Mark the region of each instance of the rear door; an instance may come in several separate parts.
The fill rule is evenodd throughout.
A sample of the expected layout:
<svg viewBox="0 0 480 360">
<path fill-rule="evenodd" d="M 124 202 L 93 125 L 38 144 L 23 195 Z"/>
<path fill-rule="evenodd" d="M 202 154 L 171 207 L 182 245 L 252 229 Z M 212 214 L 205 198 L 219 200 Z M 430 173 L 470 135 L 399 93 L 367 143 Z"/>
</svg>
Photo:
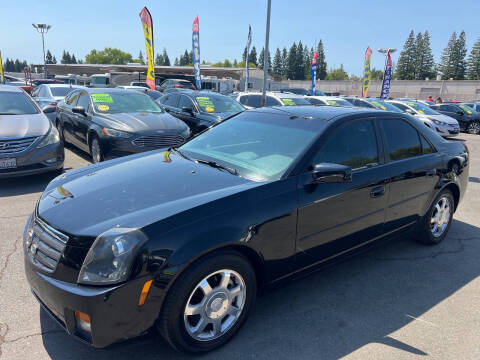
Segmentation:
<svg viewBox="0 0 480 360">
<path fill-rule="evenodd" d="M 83 148 L 87 151 L 89 150 L 87 139 L 88 130 L 90 126 L 91 122 L 91 114 L 90 97 L 87 92 L 80 92 L 77 102 L 75 106 L 80 106 L 84 108 L 87 115 L 77 114 L 79 113 L 73 113 L 72 117 L 74 124 L 74 135 Z"/>
<path fill-rule="evenodd" d="M 66 97 L 64 102 L 61 106 L 58 111 L 58 116 L 61 123 L 66 141 L 70 142 L 76 145 L 79 145 L 74 131 L 75 125 L 75 115 L 71 109 L 76 105 L 80 92 L 78 90 L 73 92 Z"/>
<path fill-rule="evenodd" d="M 383 130 L 387 162 L 387 173 L 389 177 L 388 205 L 385 226 L 385 232 L 392 232 L 409 226 L 419 220 L 426 210 L 426 205 L 433 196 L 435 185 L 439 182 L 442 166 L 442 157 L 426 139 L 406 120 L 399 118 L 382 118 L 377 121 Z"/>
<path fill-rule="evenodd" d="M 324 183 L 316 184 L 312 182 L 312 173 L 308 171 L 299 176 L 298 191 L 298 222 L 297 251 L 298 267 L 301 268 L 325 259 L 361 245 L 382 235 L 387 197 L 387 190 L 385 184 L 387 176 L 377 129 L 373 119 L 356 119 L 341 125 L 330 134 L 315 156 L 310 168 L 319 163 L 334 163 L 349 166 L 352 170 L 352 181 L 340 183 Z"/>
<path fill-rule="evenodd" d="M 196 133 L 198 129 L 198 118 L 194 115 L 198 112 L 193 102 L 187 95 L 181 94 L 178 105 L 178 117 L 182 120 L 191 128 L 192 132 Z M 182 110 L 185 108 L 192 108 L 193 113 L 186 111 Z"/>
</svg>

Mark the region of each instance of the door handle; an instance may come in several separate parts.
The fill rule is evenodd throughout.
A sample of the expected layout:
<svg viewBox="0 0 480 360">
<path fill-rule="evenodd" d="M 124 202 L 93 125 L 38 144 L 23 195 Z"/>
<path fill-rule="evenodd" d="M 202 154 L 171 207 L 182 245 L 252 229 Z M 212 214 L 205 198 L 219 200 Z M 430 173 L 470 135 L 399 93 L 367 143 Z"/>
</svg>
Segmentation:
<svg viewBox="0 0 480 360">
<path fill-rule="evenodd" d="M 426 176 L 429 177 L 433 177 L 437 174 L 436 169 L 432 169 L 434 170 L 430 170 L 426 172 Z"/>
<path fill-rule="evenodd" d="M 385 193 L 385 187 L 383 186 L 380 186 L 373 188 L 370 193 L 370 197 L 373 198 L 377 198 L 383 196 Z"/>
</svg>

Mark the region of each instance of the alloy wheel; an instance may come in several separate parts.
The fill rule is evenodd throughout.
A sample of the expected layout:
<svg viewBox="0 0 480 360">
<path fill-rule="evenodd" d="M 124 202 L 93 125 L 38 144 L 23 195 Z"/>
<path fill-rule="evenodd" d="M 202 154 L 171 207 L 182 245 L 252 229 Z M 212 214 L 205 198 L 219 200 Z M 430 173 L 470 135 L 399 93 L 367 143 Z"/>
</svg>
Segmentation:
<svg viewBox="0 0 480 360">
<path fill-rule="evenodd" d="M 451 207 L 450 199 L 446 196 L 442 196 L 437 202 L 433 210 L 430 223 L 430 231 L 434 237 L 440 237 L 445 231 L 449 224 L 452 212 Z"/>
<path fill-rule="evenodd" d="M 218 338 L 227 332 L 237 321 L 242 313 L 244 307 L 246 295 L 246 288 L 245 283 L 241 275 L 233 270 L 224 269 L 215 272 L 207 276 L 196 285 L 187 302 L 184 311 L 184 323 L 188 334 L 194 339 L 198 341 L 209 341 Z"/>
<path fill-rule="evenodd" d="M 471 134 L 476 134 L 480 133 L 480 123 L 476 122 L 471 122 L 468 127 L 467 132 Z"/>
</svg>

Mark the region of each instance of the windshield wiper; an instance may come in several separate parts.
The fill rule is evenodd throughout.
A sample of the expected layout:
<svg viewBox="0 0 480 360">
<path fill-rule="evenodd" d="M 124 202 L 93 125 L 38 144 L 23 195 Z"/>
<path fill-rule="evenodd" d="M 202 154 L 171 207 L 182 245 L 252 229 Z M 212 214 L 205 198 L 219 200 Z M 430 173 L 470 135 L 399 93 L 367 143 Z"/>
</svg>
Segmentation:
<svg viewBox="0 0 480 360">
<path fill-rule="evenodd" d="M 171 152 L 175 152 L 182 156 L 184 158 L 188 160 L 193 160 L 187 156 L 180 150 L 176 147 L 171 147 L 167 149 L 169 150 L 167 151 Z"/>
<path fill-rule="evenodd" d="M 227 167 L 218 163 L 214 161 L 211 161 L 199 159 L 194 159 L 195 162 L 205 164 L 217 169 L 224 170 L 234 175 L 238 176 L 238 172 L 237 169 L 233 168 Z"/>
</svg>

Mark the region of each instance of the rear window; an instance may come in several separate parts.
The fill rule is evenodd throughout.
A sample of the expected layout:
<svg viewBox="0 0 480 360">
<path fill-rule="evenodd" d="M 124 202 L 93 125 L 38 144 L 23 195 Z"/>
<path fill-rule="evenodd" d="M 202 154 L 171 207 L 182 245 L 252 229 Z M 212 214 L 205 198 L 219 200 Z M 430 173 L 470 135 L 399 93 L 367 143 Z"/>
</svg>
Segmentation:
<svg viewBox="0 0 480 360">
<path fill-rule="evenodd" d="M 52 93 L 53 96 L 64 97 L 69 94 L 72 90 L 72 88 L 70 87 L 50 87 L 50 89 Z"/>
<path fill-rule="evenodd" d="M 292 98 L 282 97 L 280 99 L 285 106 L 307 105 L 311 105 L 306 99 L 302 98 Z"/>
<path fill-rule="evenodd" d="M 31 100 L 22 92 L 8 92 L 0 92 L 0 115 L 14 115 L 31 114 L 35 114 L 39 113 L 39 112 Z"/>
</svg>

